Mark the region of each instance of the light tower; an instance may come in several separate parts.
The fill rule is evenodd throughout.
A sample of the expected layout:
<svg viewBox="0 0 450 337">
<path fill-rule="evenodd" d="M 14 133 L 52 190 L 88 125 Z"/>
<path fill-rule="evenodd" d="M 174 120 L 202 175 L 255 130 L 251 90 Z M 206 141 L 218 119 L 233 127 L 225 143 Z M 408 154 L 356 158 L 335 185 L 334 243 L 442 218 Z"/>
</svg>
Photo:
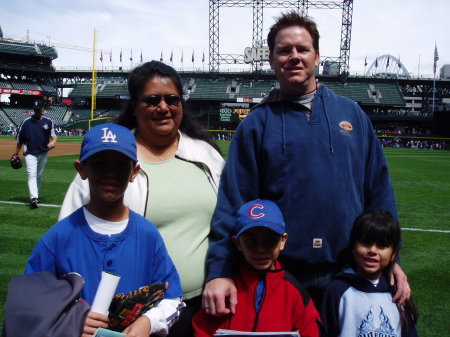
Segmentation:
<svg viewBox="0 0 450 337">
<path fill-rule="evenodd" d="M 339 73 L 348 73 L 349 67 L 350 48 L 353 5 L 353 0 L 327 1 L 293 0 L 223 0 L 209 0 L 209 68 L 210 72 L 218 72 L 221 64 L 244 64 L 244 56 L 240 54 L 224 54 L 220 53 L 219 44 L 220 37 L 219 26 L 219 13 L 221 7 L 249 7 L 253 8 L 253 30 L 252 47 L 257 47 L 259 43 L 263 40 L 263 15 L 264 9 L 269 8 L 293 9 L 303 15 L 307 15 L 310 8 L 327 9 L 338 9 L 342 10 L 342 19 L 341 34 L 340 53 L 340 57 L 328 57 L 325 59 L 339 63 Z M 261 66 L 261 62 L 253 62 L 253 69 L 258 70 Z"/>
</svg>

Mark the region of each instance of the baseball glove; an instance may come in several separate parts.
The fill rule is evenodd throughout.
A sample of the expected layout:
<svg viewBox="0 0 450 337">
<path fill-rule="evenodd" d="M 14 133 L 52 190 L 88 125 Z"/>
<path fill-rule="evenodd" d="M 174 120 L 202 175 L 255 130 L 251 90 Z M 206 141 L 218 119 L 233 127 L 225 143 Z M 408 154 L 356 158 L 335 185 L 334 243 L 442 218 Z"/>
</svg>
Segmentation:
<svg viewBox="0 0 450 337">
<path fill-rule="evenodd" d="M 152 308 L 158 305 L 158 304 L 163 298 L 168 287 L 168 283 L 159 282 L 151 285 L 142 287 L 138 290 L 132 291 L 127 294 L 123 294 L 123 293 L 115 295 L 109 308 L 109 328 L 112 330 L 121 332 L 143 314 Z"/>
<path fill-rule="evenodd" d="M 22 166 L 22 162 L 19 156 L 15 154 L 13 154 L 11 158 L 11 167 L 14 169 L 20 169 Z"/>
</svg>

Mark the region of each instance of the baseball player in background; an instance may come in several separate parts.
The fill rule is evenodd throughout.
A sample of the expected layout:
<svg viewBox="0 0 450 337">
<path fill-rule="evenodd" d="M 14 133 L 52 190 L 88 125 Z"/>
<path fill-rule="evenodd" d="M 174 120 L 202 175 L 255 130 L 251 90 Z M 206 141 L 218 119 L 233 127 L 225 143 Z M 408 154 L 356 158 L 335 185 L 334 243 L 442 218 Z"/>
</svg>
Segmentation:
<svg viewBox="0 0 450 337">
<path fill-rule="evenodd" d="M 48 158 L 48 151 L 55 147 L 57 139 L 53 121 L 43 115 L 44 111 L 44 102 L 40 100 L 34 102 L 34 114 L 22 122 L 18 130 L 16 138 L 17 142 L 15 155 L 18 155 L 24 144 L 24 153 L 28 177 L 28 184 L 30 196 L 30 206 L 33 210 L 38 207 L 39 197 L 39 190 L 42 181 L 42 177 Z"/>
</svg>

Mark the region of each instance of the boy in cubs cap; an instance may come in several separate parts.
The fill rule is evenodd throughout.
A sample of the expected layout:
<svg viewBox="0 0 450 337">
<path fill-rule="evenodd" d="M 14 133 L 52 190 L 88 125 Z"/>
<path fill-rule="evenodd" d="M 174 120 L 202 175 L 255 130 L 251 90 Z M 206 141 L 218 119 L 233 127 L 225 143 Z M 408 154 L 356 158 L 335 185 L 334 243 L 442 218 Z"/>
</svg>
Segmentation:
<svg viewBox="0 0 450 337">
<path fill-rule="evenodd" d="M 243 255 L 247 263 L 257 270 L 274 270 L 276 267 L 277 260 L 280 253 L 284 248 L 288 236 L 285 230 L 285 225 L 283 216 L 280 209 L 273 201 L 258 199 L 242 205 L 236 216 L 235 234 L 234 241 L 238 249 Z"/>
<path fill-rule="evenodd" d="M 240 236 L 247 230 L 254 227 L 264 227 L 269 229 L 280 235 L 285 235 L 285 225 L 283 216 L 277 204 L 272 201 L 268 200 L 257 199 L 257 200 L 252 201 L 245 204 L 239 209 L 236 220 L 235 233 L 236 231 L 236 238 Z"/>
<path fill-rule="evenodd" d="M 235 313 L 219 317 L 209 315 L 208 307 L 204 308 L 197 312 L 193 319 L 194 335 L 198 337 L 212 336 L 217 329 L 228 329 L 248 332 L 252 331 L 263 332 L 278 331 L 282 332 L 299 331 L 301 336 L 319 337 L 320 333 L 319 327 L 320 323 L 319 315 L 308 294 L 288 272 L 284 270 L 278 260 L 278 256 L 285 246 L 287 239 L 284 220 L 281 210 L 274 201 L 258 199 L 243 204 L 237 212 L 233 239 L 238 251 L 242 253 L 243 258 L 235 261 L 240 264 L 239 274 L 233 278 L 237 291 L 237 303 Z"/>
</svg>

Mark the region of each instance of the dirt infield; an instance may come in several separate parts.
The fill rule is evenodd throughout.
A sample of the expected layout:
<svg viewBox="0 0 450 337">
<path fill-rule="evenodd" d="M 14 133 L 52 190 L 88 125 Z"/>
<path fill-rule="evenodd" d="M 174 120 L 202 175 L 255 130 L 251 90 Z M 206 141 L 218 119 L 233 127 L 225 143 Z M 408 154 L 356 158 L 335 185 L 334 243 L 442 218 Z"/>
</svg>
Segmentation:
<svg viewBox="0 0 450 337">
<path fill-rule="evenodd" d="M 56 146 L 53 150 L 49 151 L 49 156 L 57 156 L 75 154 L 79 154 L 80 150 L 81 144 L 73 143 L 69 143 L 57 142 Z M 13 139 L 0 139 L 0 160 L 9 159 L 15 151 L 16 147 L 16 141 Z M 23 148 L 19 156 L 23 157 Z"/>
</svg>

